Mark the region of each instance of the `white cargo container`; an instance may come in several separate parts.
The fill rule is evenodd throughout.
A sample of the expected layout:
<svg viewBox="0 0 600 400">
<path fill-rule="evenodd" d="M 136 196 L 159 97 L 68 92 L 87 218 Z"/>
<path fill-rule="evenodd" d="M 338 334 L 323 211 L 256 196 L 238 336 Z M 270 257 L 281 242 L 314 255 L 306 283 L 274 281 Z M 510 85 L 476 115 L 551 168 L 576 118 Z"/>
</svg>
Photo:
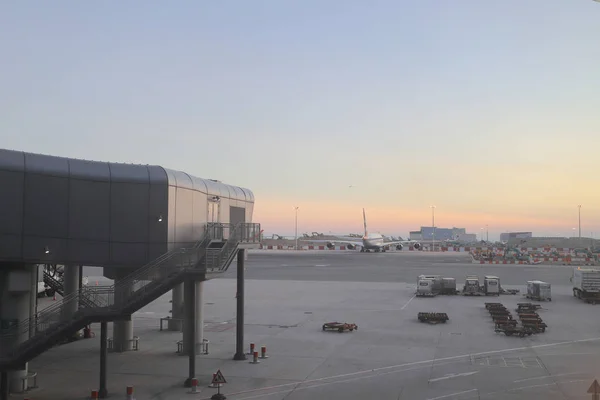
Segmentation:
<svg viewBox="0 0 600 400">
<path fill-rule="evenodd" d="M 495 295 L 499 296 L 500 294 L 500 279 L 496 276 L 485 276 L 484 279 L 484 291 L 486 295 Z"/>
<path fill-rule="evenodd" d="M 526 297 L 530 299 L 541 301 L 547 301 L 545 300 L 551 301 L 551 284 L 541 281 L 527 281 L 527 292 Z"/>
<path fill-rule="evenodd" d="M 573 271 L 573 275 L 571 279 L 573 286 L 573 295 L 590 303 L 595 304 L 600 301 L 600 270 L 596 269 L 576 267 Z"/>
</svg>

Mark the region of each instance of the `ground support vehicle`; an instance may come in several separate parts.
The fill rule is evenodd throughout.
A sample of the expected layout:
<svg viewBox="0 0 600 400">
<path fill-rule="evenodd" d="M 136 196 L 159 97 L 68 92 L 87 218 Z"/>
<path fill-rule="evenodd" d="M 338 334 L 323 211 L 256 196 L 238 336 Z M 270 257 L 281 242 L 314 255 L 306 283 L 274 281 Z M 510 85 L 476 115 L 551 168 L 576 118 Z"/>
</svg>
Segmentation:
<svg viewBox="0 0 600 400">
<path fill-rule="evenodd" d="M 322 329 L 323 331 L 330 330 L 335 330 L 341 333 L 345 331 L 349 331 L 351 332 L 355 330 L 358 330 L 358 326 L 356 324 L 352 323 L 333 322 L 330 322 L 323 324 Z"/>
<path fill-rule="evenodd" d="M 515 295 L 521 292 L 520 291 L 519 289 L 505 289 L 501 287 L 500 288 L 500 294 L 504 294 Z"/>
<path fill-rule="evenodd" d="M 441 276 L 437 275 L 419 275 L 417 282 L 416 296 L 421 297 L 433 297 L 439 294 L 441 290 L 442 286 L 442 280 Z"/>
<path fill-rule="evenodd" d="M 484 279 L 483 291 L 487 297 L 487 295 L 494 295 L 499 296 L 500 294 L 500 281 L 498 277 L 496 276 L 485 276 Z"/>
<path fill-rule="evenodd" d="M 446 313 L 426 312 L 419 312 L 418 315 L 418 320 L 421 322 L 428 322 L 434 324 L 441 322 L 444 323 L 450 319 Z"/>
<path fill-rule="evenodd" d="M 573 296 L 592 304 L 596 304 L 600 302 L 600 269 L 585 268 L 578 267 L 573 270 L 573 275 L 571 279 L 573 286 Z"/>
<path fill-rule="evenodd" d="M 541 281 L 527 281 L 527 293 L 525 296 L 529 299 L 540 301 L 552 301 L 551 290 L 551 284 Z"/>
<path fill-rule="evenodd" d="M 481 286 L 479 282 L 479 278 L 476 276 L 467 276 L 463 287 L 462 294 L 466 296 L 480 296 L 484 294 Z"/>
<path fill-rule="evenodd" d="M 498 333 L 503 333 L 507 336 L 516 336 L 523 337 L 532 335 L 535 332 L 530 328 L 526 327 L 522 327 L 510 326 L 506 325 L 508 326 L 498 327 L 500 328 L 495 328 L 495 332 Z"/>
</svg>

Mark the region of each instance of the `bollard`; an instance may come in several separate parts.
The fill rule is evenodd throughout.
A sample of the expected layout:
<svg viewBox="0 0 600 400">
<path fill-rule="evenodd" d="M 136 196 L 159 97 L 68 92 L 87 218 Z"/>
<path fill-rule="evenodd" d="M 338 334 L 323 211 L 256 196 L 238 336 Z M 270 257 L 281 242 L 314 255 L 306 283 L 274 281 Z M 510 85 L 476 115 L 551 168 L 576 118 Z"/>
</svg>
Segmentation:
<svg viewBox="0 0 600 400">
<path fill-rule="evenodd" d="M 191 381 L 191 393 L 199 393 L 197 386 L 198 386 L 198 380 L 195 378 L 194 377 Z"/>
<path fill-rule="evenodd" d="M 253 353 L 253 360 L 249 362 L 253 364 L 258 364 L 259 362 L 258 357 L 258 353 L 259 352 L 255 351 Z"/>
<path fill-rule="evenodd" d="M 99 399 L 98 398 L 98 391 L 93 390 L 92 392 L 91 390 L 91 394 L 90 399 L 95 400 Z"/>
<path fill-rule="evenodd" d="M 133 393 L 133 387 L 131 386 L 127 386 L 126 393 L 127 395 L 126 399 L 129 400 L 134 400 Z"/>
<path fill-rule="evenodd" d="M 255 345 L 254 343 L 250 343 L 250 352 L 247 354 L 252 355 L 254 353 L 255 349 Z"/>
<path fill-rule="evenodd" d="M 259 358 L 264 359 L 268 358 L 268 356 L 266 354 L 266 346 L 261 346 L 261 357 Z"/>
</svg>

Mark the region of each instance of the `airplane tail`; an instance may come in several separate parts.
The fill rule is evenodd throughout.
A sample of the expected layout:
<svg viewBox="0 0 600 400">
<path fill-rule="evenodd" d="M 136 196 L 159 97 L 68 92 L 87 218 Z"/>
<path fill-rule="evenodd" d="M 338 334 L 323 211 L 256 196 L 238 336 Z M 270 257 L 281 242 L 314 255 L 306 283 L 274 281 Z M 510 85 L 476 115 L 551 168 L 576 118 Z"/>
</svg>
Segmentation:
<svg viewBox="0 0 600 400">
<path fill-rule="evenodd" d="M 363 209 L 363 218 L 364 228 L 364 232 L 365 238 L 368 234 L 366 218 L 366 215 L 364 207 Z"/>
</svg>

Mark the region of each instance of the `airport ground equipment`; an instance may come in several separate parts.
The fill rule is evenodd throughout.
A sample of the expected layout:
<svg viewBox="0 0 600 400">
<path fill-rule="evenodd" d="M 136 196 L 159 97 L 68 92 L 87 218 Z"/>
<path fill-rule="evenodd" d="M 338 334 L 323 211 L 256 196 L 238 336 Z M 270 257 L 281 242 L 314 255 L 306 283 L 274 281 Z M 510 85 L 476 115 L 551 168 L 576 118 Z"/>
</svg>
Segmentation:
<svg viewBox="0 0 600 400">
<path fill-rule="evenodd" d="M 483 295 L 483 292 L 478 277 L 473 275 L 466 276 L 466 279 L 463 288 L 462 294 L 468 296 L 479 296 Z"/>
<path fill-rule="evenodd" d="M 442 278 L 442 285 L 440 290 L 440 294 L 445 295 L 454 295 L 459 294 L 459 292 L 456 287 L 456 279 L 454 278 L 453 278 L 446 277 Z"/>
<path fill-rule="evenodd" d="M 526 298 L 539 301 L 547 301 L 545 300 L 552 301 L 551 290 L 551 284 L 541 281 L 534 280 L 536 281 L 527 281 L 527 291 Z"/>
<path fill-rule="evenodd" d="M 418 320 L 421 322 L 428 322 L 434 324 L 436 324 L 440 322 L 445 323 L 450 319 L 446 313 L 428 312 L 419 312 L 418 315 Z"/>
<path fill-rule="evenodd" d="M 520 337 L 531 336 L 534 332 L 531 328 L 527 327 L 519 327 L 508 325 L 504 326 L 495 328 L 495 332 L 498 333 L 503 333 L 507 336 L 511 336 L 515 335 Z"/>
<path fill-rule="evenodd" d="M 500 279 L 496 276 L 485 276 L 484 279 L 483 292 L 484 290 L 485 295 L 494 295 L 499 296 L 500 294 Z"/>
<path fill-rule="evenodd" d="M 500 294 L 506 294 L 515 295 L 519 293 L 520 293 L 520 289 L 504 289 L 501 285 L 500 288 Z"/>
<path fill-rule="evenodd" d="M 573 296 L 574 296 L 587 302 L 593 304 L 600 302 L 600 269 L 584 268 L 578 267 L 573 270 L 573 274 L 571 279 L 573 286 Z"/>
<path fill-rule="evenodd" d="M 416 296 L 423 297 L 427 296 L 431 297 L 435 296 L 440 293 L 442 286 L 442 277 L 438 275 L 420 275 L 417 281 L 417 285 Z"/>
<path fill-rule="evenodd" d="M 332 330 L 333 330 L 337 331 L 341 333 L 345 331 L 349 331 L 351 332 L 355 330 L 359 330 L 357 325 L 353 323 L 333 322 L 328 322 L 323 324 L 322 329 L 323 331 Z"/>
</svg>

